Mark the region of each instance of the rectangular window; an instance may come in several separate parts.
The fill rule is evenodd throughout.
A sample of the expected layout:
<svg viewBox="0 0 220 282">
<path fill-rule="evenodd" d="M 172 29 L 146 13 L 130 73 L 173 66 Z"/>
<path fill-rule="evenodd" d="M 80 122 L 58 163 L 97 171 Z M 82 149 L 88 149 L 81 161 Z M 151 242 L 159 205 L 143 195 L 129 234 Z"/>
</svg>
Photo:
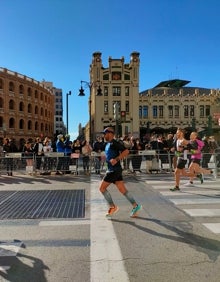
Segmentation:
<svg viewBox="0 0 220 282">
<path fill-rule="evenodd" d="M 143 118 L 148 118 L 148 106 L 144 105 L 146 106 L 143 106 Z"/>
<path fill-rule="evenodd" d="M 121 108 L 121 102 L 119 101 L 113 101 L 112 107 L 112 111 L 114 114 L 114 104 L 117 103 L 118 105 L 118 111 L 120 114 Z"/>
<path fill-rule="evenodd" d="M 204 107 L 202 104 L 200 107 L 200 117 L 204 117 L 205 116 L 205 112 Z"/>
<path fill-rule="evenodd" d="M 104 113 L 108 113 L 108 101 L 104 101 Z"/>
<path fill-rule="evenodd" d="M 159 106 L 159 117 L 162 118 L 163 116 L 163 106 Z"/>
<path fill-rule="evenodd" d="M 174 106 L 170 105 L 168 107 L 168 112 L 169 118 L 173 118 L 173 107 Z"/>
<path fill-rule="evenodd" d="M 126 101 L 125 104 L 125 110 L 128 114 L 129 110 L 129 101 Z"/>
<path fill-rule="evenodd" d="M 106 85 L 104 88 L 104 96 L 108 96 L 108 87 Z"/>
<path fill-rule="evenodd" d="M 190 117 L 194 117 L 194 106 L 192 105 L 190 105 Z"/>
<path fill-rule="evenodd" d="M 114 86 L 112 89 L 113 96 L 121 96 L 121 87 L 117 86 Z"/>
<path fill-rule="evenodd" d="M 129 86 L 126 86 L 125 89 L 125 96 L 129 96 Z"/>
<path fill-rule="evenodd" d="M 205 107 L 206 113 L 205 112 L 206 116 L 210 116 L 210 105 L 206 105 L 206 109 Z"/>
<path fill-rule="evenodd" d="M 158 114 L 158 108 L 155 104 L 155 106 L 153 106 L 153 118 L 157 118 Z"/>
<path fill-rule="evenodd" d="M 180 116 L 179 106 L 175 105 L 174 108 L 174 117 L 177 118 Z"/>
<path fill-rule="evenodd" d="M 186 105 L 184 107 L 184 117 L 189 117 L 189 107 L 190 106 Z"/>
</svg>

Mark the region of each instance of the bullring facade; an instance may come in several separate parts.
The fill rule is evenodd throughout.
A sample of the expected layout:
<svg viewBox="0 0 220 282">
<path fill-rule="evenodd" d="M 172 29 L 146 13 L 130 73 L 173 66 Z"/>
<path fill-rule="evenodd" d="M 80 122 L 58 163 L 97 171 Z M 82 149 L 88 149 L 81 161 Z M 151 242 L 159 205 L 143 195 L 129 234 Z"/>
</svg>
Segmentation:
<svg viewBox="0 0 220 282">
<path fill-rule="evenodd" d="M 47 136 L 52 137 L 54 133 L 54 96 L 52 92 L 41 83 L 24 75 L 9 70 L 4 68 L 0 68 L 0 130 L 1 138 L 6 137 L 13 138 L 18 143 L 25 139 L 25 140 L 39 136 L 43 137 Z"/>
</svg>

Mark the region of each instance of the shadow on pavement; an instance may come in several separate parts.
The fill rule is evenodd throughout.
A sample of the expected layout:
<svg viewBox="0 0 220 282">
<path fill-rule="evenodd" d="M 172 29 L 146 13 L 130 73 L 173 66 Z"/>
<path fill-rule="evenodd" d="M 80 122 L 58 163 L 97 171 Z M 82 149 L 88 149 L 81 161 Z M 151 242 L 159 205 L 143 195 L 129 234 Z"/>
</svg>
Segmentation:
<svg viewBox="0 0 220 282">
<path fill-rule="evenodd" d="M 57 175 L 43 176 L 35 176 L 37 177 L 29 176 L 22 176 L 16 175 L 11 177 L 9 176 L 1 176 L 0 179 L 0 187 L 5 185 L 12 184 L 17 184 L 15 185 L 24 184 L 31 184 L 35 183 L 50 184 L 55 181 L 58 182 L 73 183 L 74 181 L 81 182 L 90 182 L 90 177 L 81 176 L 67 175 L 68 176 L 64 175 L 55 176 Z"/>
<path fill-rule="evenodd" d="M 208 238 L 195 234 L 181 230 L 171 224 L 166 224 L 168 223 L 155 219 L 153 219 L 141 217 L 137 217 L 135 222 L 133 221 L 126 221 L 114 219 L 111 220 L 114 222 L 128 224 L 142 231 L 152 235 L 161 237 L 167 239 L 182 243 L 185 243 L 194 247 L 197 251 L 205 253 L 212 261 L 216 261 L 218 257 L 220 254 L 220 241 Z M 165 228 L 170 231 L 171 231 L 177 234 L 175 235 L 168 235 L 170 234 L 161 233 L 152 229 L 137 224 L 138 220 L 143 220 L 147 222 L 152 222 Z M 176 221 L 172 223 L 176 224 Z"/>
<path fill-rule="evenodd" d="M 6 279 L 8 280 L 6 281 L 17 282 L 31 281 L 36 282 L 45 282 L 48 280 L 45 278 L 45 274 L 44 271 L 49 269 L 43 262 L 43 261 L 35 257 L 29 256 L 18 252 L 17 256 L 12 259 L 9 266 L 11 266 L 9 270 L 5 272 L 4 271 L 0 271 L 0 276 Z M 19 257 L 25 259 L 30 260 L 29 264 L 26 264 L 19 259 Z M 32 264 L 34 266 L 29 266 Z"/>
</svg>

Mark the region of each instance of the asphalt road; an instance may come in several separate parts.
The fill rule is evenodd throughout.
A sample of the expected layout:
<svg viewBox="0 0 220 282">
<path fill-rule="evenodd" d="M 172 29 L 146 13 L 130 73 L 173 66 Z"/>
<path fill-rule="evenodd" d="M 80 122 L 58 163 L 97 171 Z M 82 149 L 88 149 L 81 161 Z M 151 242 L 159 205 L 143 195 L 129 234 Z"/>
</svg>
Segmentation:
<svg viewBox="0 0 220 282">
<path fill-rule="evenodd" d="M 52 282 L 74 281 L 79 282 L 106 282 L 110 281 L 121 282 L 144 282 L 175 282 L 192 282 L 199 281 L 220 282 L 220 233 L 219 229 L 220 217 L 220 180 L 206 179 L 202 185 L 197 182 L 194 187 L 185 187 L 182 180 L 181 192 L 171 193 L 168 188 L 173 186 L 173 177 L 167 174 L 150 175 L 143 174 L 135 176 L 131 175 L 126 176 L 125 181 L 128 189 L 144 207 L 137 218 L 130 218 L 131 204 L 111 185 L 110 190 L 116 203 L 120 208 L 119 212 L 110 220 L 105 219 L 106 204 L 98 190 L 100 177 L 95 174 L 91 177 L 70 175 L 62 176 L 43 176 L 35 177 L 23 175 L 17 175 L 12 178 L 1 176 L 0 183 L 0 191 L 53 190 L 72 190 L 85 189 L 85 217 L 79 218 L 13 219 L 0 221 L 0 281 L 33 282 L 47 281 Z"/>
</svg>

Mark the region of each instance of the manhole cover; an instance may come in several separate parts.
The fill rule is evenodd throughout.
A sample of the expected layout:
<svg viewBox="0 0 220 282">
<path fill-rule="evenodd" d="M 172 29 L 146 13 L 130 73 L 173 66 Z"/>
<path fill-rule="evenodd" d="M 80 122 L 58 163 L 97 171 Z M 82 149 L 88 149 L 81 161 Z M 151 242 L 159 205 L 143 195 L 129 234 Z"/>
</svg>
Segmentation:
<svg viewBox="0 0 220 282">
<path fill-rule="evenodd" d="M 58 190 L 52 191 L 50 190 L 38 191 L 0 191 L 0 220 L 7 219 L 34 219 L 57 218 L 81 218 L 85 217 L 85 190 Z"/>
</svg>

